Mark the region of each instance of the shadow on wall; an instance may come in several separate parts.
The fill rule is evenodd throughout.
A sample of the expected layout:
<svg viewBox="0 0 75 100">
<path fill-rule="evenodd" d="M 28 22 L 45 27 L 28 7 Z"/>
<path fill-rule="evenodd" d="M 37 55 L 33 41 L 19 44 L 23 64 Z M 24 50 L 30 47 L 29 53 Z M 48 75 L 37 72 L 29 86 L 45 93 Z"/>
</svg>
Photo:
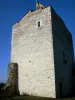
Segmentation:
<svg viewBox="0 0 75 100">
<path fill-rule="evenodd" d="M 73 57 L 74 56 L 73 53 L 73 49 L 72 38 L 71 34 L 70 34 L 61 18 L 57 15 L 55 11 L 52 9 L 51 14 L 52 12 L 52 25 L 53 39 L 53 43 L 54 57 L 54 61 L 55 73 L 55 77 L 56 93 L 56 97 L 59 98 L 68 97 L 72 97 L 72 81 L 74 78 L 72 80 L 72 75 L 73 77 L 72 72 L 73 64 L 72 64 L 74 60 Z"/>
<path fill-rule="evenodd" d="M 72 81 L 73 79 L 73 86 L 72 84 L 73 88 L 72 89 L 73 93 L 72 94 L 74 98 L 75 96 L 75 60 L 74 60 L 72 72 L 73 76 L 72 79 L 73 77 Z"/>
</svg>

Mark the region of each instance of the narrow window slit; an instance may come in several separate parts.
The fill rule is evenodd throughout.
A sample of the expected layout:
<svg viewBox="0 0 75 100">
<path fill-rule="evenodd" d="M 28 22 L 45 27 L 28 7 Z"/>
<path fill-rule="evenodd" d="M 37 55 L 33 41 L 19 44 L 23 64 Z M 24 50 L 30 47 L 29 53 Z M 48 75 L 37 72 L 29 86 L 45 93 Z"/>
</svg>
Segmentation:
<svg viewBox="0 0 75 100">
<path fill-rule="evenodd" d="M 38 23 L 38 27 L 40 27 L 40 20 Z"/>
</svg>

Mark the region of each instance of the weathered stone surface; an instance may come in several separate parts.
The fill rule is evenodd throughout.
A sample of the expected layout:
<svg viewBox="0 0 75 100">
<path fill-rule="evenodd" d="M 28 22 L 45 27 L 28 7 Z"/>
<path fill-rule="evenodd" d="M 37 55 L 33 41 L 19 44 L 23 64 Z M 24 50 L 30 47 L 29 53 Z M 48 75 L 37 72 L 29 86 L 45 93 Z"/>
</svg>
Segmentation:
<svg viewBox="0 0 75 100">
<path fill-rule="evenodd" d="M 18 86 L 18 64 L 16 63 L 10 63 L 8 66 L 8 79 L 6 87 L 7 88 L 5 89 L 9 88 L 9 91 L 10 93 L 11 91 L 10 90 L 14 91 L 12 92 L 17 94 L 19 93 Z M 11 90 L 9 87 L 13 88 Z"/>
<path fill-rule="evenodd" d="M 50 7 L 49 7 L 45 9 L 44 10 L 40 9 L 36 11 L 32 12 L 21 20 L 20 21 L 20 22 L 13 26 L 12 38 L 11 51 L 11 62 L 17 62 L 19 66 L 19 86 L 20 94 L 24 93 L 24 92 L 31 95 L 31 94 L 34 95 L 49 97 L 56 97 L 55 92 L 55 82 L 54 65 L 53 48 L 52 29 L 51 22 L 51 18 Z M 38 27 L 38 21 L 41 21 L 41 27 Z"/>
<path fill-rule="evenodd" d="M 16 63 L 10 63 L 8 66 L 8 79 L 7 84 L 12 85 L 10 86 L 14 86 L 17 85 L 18 81 L 18 64 Z"/>
<path fill-rule="evenodd" d="M 55 74 L 56 72 L 55 77 L 56 82 L 55 80 L 56 86 L 56 93 L 57 97 L 60 97 L 60 95 L 65 96 L 69 96 L 72 92 L 72 70 L 73 66 L 71 65 L 73 65 L 74 57 L 73 48 L 72 37 L 70 33 L 67 29 L 64 23 L 61 18 L 57 15 L 53 9 L 52 10 L 52 24 L 53 40 L 54 56 Z M 66 64 L 65 62 L 64 60 L 66 60 Z M 59 85 L 61 84 L 62 86 Z M 60 89 L 61 88 L 63 89 Z"/>
<path fill-rule="evenodd" d="M 73 47 L 70 33 L 68 31 L 64 32 L 66 29 L 63 22 L 61 21 L 60 23 L 60 17 L 57 18 L 55 11 L 53 14 L 53 11 L 51 7 L 48 7 L 44 9 L 39 9 L 33 12 L 31 12 L 31 11 L 24 16 L 19 22 L 14 25 L 13 24 L 12 34 L 11 53 L 11 58 L 10 62 L 16 62 L 18 65 L 18 85 L 20 93 L 20 94 L 25 93 L 30 94 L 28 95 L 33 95 L 45 97 L 51 97 L 56 98 L 57 95 L 60 96 L 60 85 L 59 85 L 62 79 L 63 87 L 62 86 L 64 95 L 72 91 L 70 90 L 72 89 L 68 89 L 69 87 L 71 88 L 71 81 L 70 83 L 71 77 L 71 68 L 72 68 L 71 64 L 71 60 L 73 60 Z M 62 49 L 64 49 L 67 51 L 68 57 L 68 64 L 64 65 L 63 64 Z M 67 37 L 70 37 L 70 42 L 67 41 Z M 38 23 L 40 20 L 40 27 L 38 27 Z M 65 93 L 64 91 L 65 87 L 67 87 Z M 65 69 L 67 71 L 65 73 Z M 66 77 L 66 73 L 67 72 L 67 75 Z M 69 84 L 67 83 L 70 82 Z M 67 84 L 69 85 L 64 85 Z M 65 35 L 66 33 L 66 37 Z M 69 69 L 68 67 L 69 65 Z M 70 80 L 69 78 L 70 76 Z"/>
</svg>

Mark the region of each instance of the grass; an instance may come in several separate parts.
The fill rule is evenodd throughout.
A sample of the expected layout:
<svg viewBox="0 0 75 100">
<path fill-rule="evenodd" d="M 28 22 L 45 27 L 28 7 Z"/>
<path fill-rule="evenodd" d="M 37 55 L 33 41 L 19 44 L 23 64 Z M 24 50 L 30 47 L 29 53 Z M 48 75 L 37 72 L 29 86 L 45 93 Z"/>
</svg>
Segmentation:
<svg viewBox="0 0 75 100">
<path fill-rule="evenodd" d="M 30 96 L 17 96 L 13 97 L 4 99 L 0 99 L 1 100 L 75 100 L 75 98 L 67 98 L 55 99 L 42 97 Z"/>
</svg>

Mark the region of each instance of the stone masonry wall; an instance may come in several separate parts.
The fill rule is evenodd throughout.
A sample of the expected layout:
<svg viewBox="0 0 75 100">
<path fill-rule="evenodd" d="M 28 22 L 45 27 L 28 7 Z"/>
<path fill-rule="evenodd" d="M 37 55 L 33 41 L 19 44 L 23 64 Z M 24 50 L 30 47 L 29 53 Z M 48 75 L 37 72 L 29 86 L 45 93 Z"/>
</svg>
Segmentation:
<svg viewBox="0 0 75 100">
<path fill-rule="evenodd" d="M 55 74 L 56 72 L 55 76 L 56 92 L 57 97 L 70 96 L 72 92 L 72 70 L 74 58 L 73 48 L 72 37 L 70 33 L 67 29 L 64 23 L 61 18 L 57 15 L 53 9 L 52 10 L 51 12 L 52 16 L 52 24 L 53 40 L 54 55 L 55 69 Z M 66 61 L 66 62 L 64 61 L 65 59 Z M 61 87 L 60 85 L 61 82 Z"/>
<path fill-rule="evenodd" d="M 53 46 L 52 30 L 51 17 L 51 7 L 50 7 L 43 9 L 39 9 L 33 12 L 30 12 L 26 15 L 17 23 L 13 26 L 12 33 L 11 53 L 11 62 L 15 62 L 18 63 L 19 77 L 18 75 L 19 84 L 18 82 L 19 86 L 18 85 L 20 93 L 20 94 L 25 93 L 30 94 L 28 95 L 33 95 L 45 97 L 51 97 L 55 98 L 56 97 L 55 86 L 55 80 L 54 63 Z M 38 27 L 38 21 L 40 21 L 40 27 Z"/>
<path fill-rule="evenodd" d="M 16 92 L 18 89 L 18 64 L 16 63 L 10 63 L 8 66 L 8 78 L 7 85 L 13 87 L 15 90 Z"/>
</svg>

